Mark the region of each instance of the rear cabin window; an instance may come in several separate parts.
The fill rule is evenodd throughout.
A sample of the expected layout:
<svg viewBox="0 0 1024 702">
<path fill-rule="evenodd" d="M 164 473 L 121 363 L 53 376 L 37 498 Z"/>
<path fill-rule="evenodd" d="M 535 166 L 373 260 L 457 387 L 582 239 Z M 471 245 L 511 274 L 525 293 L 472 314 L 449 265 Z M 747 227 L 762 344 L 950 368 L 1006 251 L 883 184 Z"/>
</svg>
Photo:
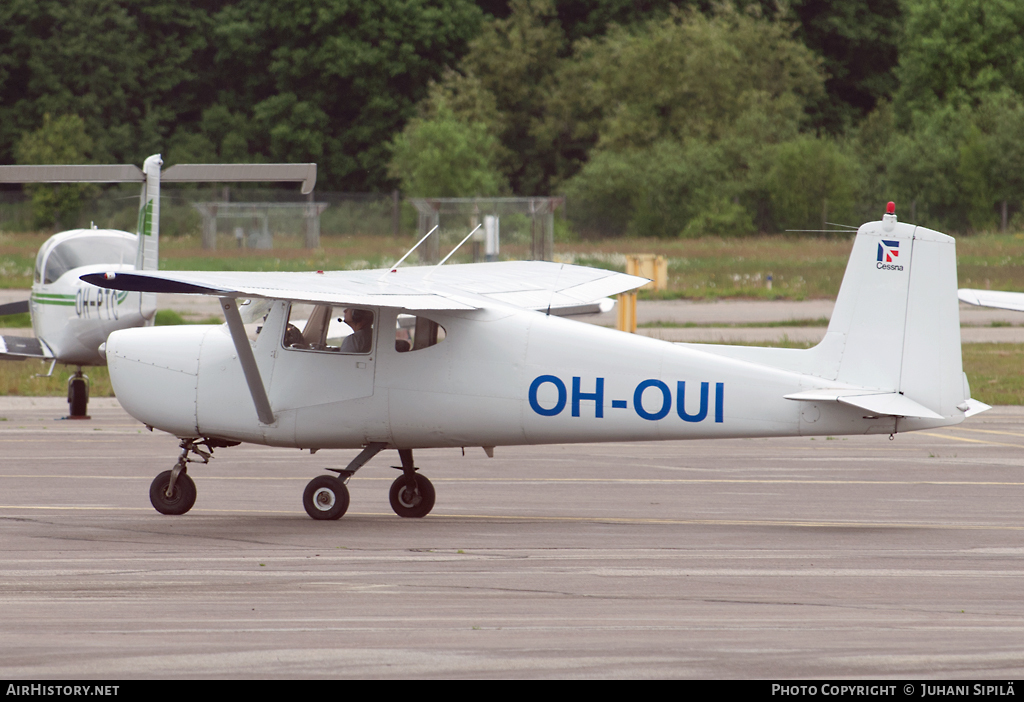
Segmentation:
<svg viewBox="0 0 1024 702">
<path fill-rule="evenodd" d="M 430 347 L 444 340 L 446 335 L 444 328 L 432 320 L 419 316 L 399 314 L 396 328 L 395 347 L 398 352 L 404 352 L 415 351 Z"/>
<path fill-rule="evenodd" d="M 282 343 L 285 348 L 351 354 L 367 354 L 372 351 L 373 331 L 375 316 L 371 310 L 325 305 L 292 304 Z"/>
</svg>

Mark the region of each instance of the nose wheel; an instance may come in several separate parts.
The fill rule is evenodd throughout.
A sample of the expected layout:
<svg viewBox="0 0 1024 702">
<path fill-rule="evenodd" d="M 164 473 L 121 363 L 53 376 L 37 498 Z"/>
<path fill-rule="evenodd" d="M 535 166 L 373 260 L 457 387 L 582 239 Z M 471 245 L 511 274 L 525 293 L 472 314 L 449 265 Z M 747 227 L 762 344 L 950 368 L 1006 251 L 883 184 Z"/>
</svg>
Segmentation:
<svg viewBox="0 0 1024 702">
<path fill-rule="evenodd" d="M 180 444 L 181 454 L 173 469 L 160 473 L 152 482 L 150 488 L 150 500 L 156 511 L 166 515 L 181 515 L 187 513 L 194 505 L 197 495 L 196 486 L 186 472 L 187 464 L 201 462 L 205 464 L 209 463 L 214 446 L 226 446 L 238 444 L 214 439 L 182 439 Z M 205 451 L 198 448 L 198 444 L 204 445 L 209 449 Z M 191 455 L 199 456 L 195 460 Z"/>
<path fill-rule="evenodd" d="M 88 377 L 83 374 L 81 368 L 78 368 L 75 374 L 68 380 L 68 392 L 69 414 L 68 419 L 90 419 L 87 413 L 87 409 L 89 396 L 89 386 Z"/>
<path fill-rule="evenodd" d="M 153 481 L 150 487 L 150 497 L 152 505 L 159 512 L 166 515 L 182 515 L 189 511 L 193 506 L 196 500 L 197 494 L 196 486 L 190 477 L 183 471 L 179 473 L 172 487 L 171 482 L 172 470 L 161 472 Z"/>
</svg>

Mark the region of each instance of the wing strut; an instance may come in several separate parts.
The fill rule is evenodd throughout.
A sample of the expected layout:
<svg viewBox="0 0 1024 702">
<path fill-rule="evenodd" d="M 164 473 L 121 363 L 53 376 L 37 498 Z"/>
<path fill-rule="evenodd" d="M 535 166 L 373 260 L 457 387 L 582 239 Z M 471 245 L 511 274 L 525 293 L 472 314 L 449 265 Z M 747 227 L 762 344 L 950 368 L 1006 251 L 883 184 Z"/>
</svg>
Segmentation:
<svg viewBox="0 0 1024 702">
<path fill-rule="evenodd" d="M 383 280 L 387 277 L 388 273 L 392 273 L 396 272 L 399 265 L 421 244 L 436 230 L 440 227 L 436 225 L 428 231 L 426 235 L 422 238 L 404 255 L 382 275 L 379 280 Z"/>
<path fill-rule="evenodd" d="M 231 336 L 235 346 L 242 369 L 254 403 L 258 418 L 262 424 L 271 425 L 276 421 L 250 344 L 239 313 L 236 300 L 232 298 L 223 297 L 219 298 Z"/>
<path fill-rule="evenodd" d="M 473 234 L 483 226 L 482 224 L 478 224 L 446 257 L 424 276 L 424 279 L 428 278 L 436 269 L 441 267 Z"/>
</svg>

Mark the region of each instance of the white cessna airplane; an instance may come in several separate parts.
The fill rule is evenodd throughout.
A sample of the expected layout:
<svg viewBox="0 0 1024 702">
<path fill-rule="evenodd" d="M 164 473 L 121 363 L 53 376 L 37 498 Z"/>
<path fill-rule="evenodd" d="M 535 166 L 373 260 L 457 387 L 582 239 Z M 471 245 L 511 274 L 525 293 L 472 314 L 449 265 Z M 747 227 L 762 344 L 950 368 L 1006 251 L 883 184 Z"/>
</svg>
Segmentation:
<svg viewBox="0 0 1024 702">
<path fill-rule="evenodd" d="M 435 489 L 413 464 L 413 449 L 480 446 L 491 456 L 494 446 L 578 442 L 854 434 L 892 434 L 956 424 L 989 407 L 972 399 L 962 370 L 954 239 L 938 232 L 897 222 L 891 213 L 860 227 L 825 340 L 809 350 L 679 344 L 623 333 L 550 315 L 551 310 L 583 304 L 642 285 L 645 279 L 607 271 L 547 262 L 504 262 L 362 271 L 293 273 L 98 272 L 83 276 L 90 283 L 117 291 L 192 293 L 219 297 L 226 325 L 130 329 L 111 333 L 105 349 L 112 382 L 121 405 L 138 420 L 182 439 L 178 464 L 153 480 L 149 496 L 158 512 L 182 515 L 194 505 L 197 489 L 185 470 L 189 462 L 208 462 L 213 449 L 248 442 L 304 449 L 364 449 L 344 468 L 311 480 L 304 493 L 305 510 L 315 519 L 338 519 L 348 508 L 347 480 L 385 447 L 399 450 L 403 471 L 390 488 L 391 507 L 402 517 L 423 517 L 434 507 Z M 238 309 L 241 299 L 262 306 L 263 325 L 254 342 L 247 338 Z M 342 317 L 355 332 L 344 338 L 330 323 Z"/>
<path fill-rule="evenodd" d="M 303 193 L 312 192 L 316 176 L 316 164 L 178 164 L 161 173 L 162 161 L 159 154 L 147 158 L 141 170 L 135 165 L 68 165 L 0 166 L 0 183 L 140 182 L 141 188 L 137 233 L 95 228 L 66 231 L 52 236 L 41 246 L 36 259 L 30 300 L 0 306 L 0 315 L 30 312 L 35 337 L 0 336 L 0 360 L 52 359 L 50 372 L 56 363 L 77 366 L 77 371 L 69 381 L 68 397 L 71 418 L 87 418 L 88 384 L 81 367 L 103 365 L 107 362 L 99 348 L 113 330 L 152 325 L 156 311 L 156 295 L 137 292 L 117 292 L 86 284 L 80 276 L 97 271 L 158 270 L 160 186 L 162 182 L 215 182 L 260 181 L 303 182 Z"/>
</svg>

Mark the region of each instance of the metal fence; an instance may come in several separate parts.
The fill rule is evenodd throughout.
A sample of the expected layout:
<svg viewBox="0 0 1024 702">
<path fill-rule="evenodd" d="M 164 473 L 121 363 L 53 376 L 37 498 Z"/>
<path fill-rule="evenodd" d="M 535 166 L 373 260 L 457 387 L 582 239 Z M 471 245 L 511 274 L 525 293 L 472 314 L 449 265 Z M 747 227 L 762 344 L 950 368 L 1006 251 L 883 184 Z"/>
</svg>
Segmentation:
<svg viewBox="0 0 1024 702">
<path fill-rule="evenodd" d="M 295 189 L 271 189 L 242 186 L 237 187 L 164 186 L 161 190 L 160 232 L 164 237 L 197 236 L 205 249 L 318 248 L 342 237 L 383 236 L 417 238 L 436 226 L 434 234 L 417 251 L 419 262 L 437 262 L 476 226 L 488 222 L 494 254 L 500 249 L 503 257 L 549 260 L 553 259 L 555 212 L 564 205 L 564 197 L 402 199 L 398 193 L 349 193 L 317 191 L 305 197 Z M 92 193 L 76 212 L 59 222 L 59 229 L 97 227 L 134 231 L 137 223 L 138 187 L 125 185 L 109 187 Z M 33 231 L 31 197 L 20 191 L 1 191 L 0 196 L 0 231 Z M 475 260 L 483 260 L 487 249 L 484 226 L 466 247 Z"/>
</svg>

